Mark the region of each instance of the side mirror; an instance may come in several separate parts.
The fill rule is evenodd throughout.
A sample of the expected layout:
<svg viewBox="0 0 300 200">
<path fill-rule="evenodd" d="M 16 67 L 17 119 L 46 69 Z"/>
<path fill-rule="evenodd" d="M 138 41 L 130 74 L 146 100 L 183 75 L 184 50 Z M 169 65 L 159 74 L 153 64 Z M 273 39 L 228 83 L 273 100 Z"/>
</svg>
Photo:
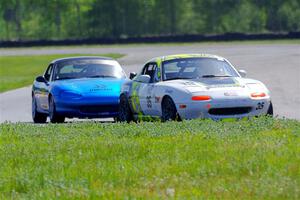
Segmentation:
<svg viewBox="0 0 300 200">
<path fill-rule="evenodd" d="M 245 70 L 238 70 L 238 72 L 241 76 L 242 77 L 246 77 L 247 73 Z"/>
<path fill-rule="evenodd" d="M 132 80 L 135 76 L 136 78 L 137 73 L 135 72 L 130 72 L 129 78 Z"/>
<path fill-rule="evenodd" d="M 137 82 L 148 83 L 150 82 L 151 77 L 148 75 L 141 75 L 139 76 L 135 79 Z"/>
<path fill-rule="evenodd" d="M 37 82 L 41 82 L 46 83 L 47 82 L 43 76 L 38 76 L 36 79 Z"/>
</svg>

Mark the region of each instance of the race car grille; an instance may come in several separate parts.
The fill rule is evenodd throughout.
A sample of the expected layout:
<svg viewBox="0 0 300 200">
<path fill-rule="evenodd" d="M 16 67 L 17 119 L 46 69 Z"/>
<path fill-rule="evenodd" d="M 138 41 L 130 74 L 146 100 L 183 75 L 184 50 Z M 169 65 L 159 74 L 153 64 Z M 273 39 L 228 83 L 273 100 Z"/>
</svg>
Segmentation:
<svg viewBox="0 0 300 200">
<path fill-rule="evenodd" d="M 211 108 L 208 112 L 210 113 L 208 114 L 215 115 L 233 115 L 246 114 L 250 112 L 251 111 L 251 107 L 232 107 L 230 108 Z"/>
<path fill-rule="evenodd" d="M 88 106 L 81 106 L 80 108 L 80 112 L 85 113 L 109 113 L 118 112 L 118 105 L 92 105 Z"/>
</svg>

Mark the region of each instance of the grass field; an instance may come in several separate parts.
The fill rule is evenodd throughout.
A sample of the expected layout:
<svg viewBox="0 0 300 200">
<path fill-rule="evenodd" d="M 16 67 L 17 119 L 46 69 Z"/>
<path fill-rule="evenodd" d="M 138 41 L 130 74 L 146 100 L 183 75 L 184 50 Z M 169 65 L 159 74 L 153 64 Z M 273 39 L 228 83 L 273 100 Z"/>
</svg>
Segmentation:
<svg viewBox="0 0 300 200">
<path fill-rule="evenodd" d="M 250 120 L 233 122 L 198 120 L 162 123 L 158 122 L 147 122 L 135 124 L 106 123 L 92 122 L 38 125 L 20 123 L 16 124 L 0 124 L 0 199 L 10 198 L 17 199 L 84 199 L 88 198 L 121 199 L 143 198 L 160 199 L 170 198 L 185 199 L 300 199 L 300 121 L 265 118 L 256 118 Z"/>
<path fill-rule="evenodd" d="M 0 92 L 8 91 L 9 90 L 18 88 L 32 84 L 35 77 L 44 73 L 48 65 L 52 60 L 63 57 L 74 56 L 80 56 L 77 54 L 64 54 L 62 55 L 45 55 L 23 56 L 0 56 Z M 111 57 L 116 59 L 124 56 L 120 54 L 106 54 L 101 56 Z"/>
</svg>

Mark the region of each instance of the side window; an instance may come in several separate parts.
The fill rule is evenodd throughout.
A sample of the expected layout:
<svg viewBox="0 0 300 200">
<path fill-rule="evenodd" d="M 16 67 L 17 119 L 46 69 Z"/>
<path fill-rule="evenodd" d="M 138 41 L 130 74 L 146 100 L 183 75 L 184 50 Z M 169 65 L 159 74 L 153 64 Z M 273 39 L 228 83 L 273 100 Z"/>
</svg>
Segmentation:
<svg viewBox="0 0 300 200">
<path fill-rule="evenodd" d="M 48 82 L 50 80 L 51 72 L 52 72 L 53 64 L 50 64 L 47 69 L 44 75 L 44 77 Z"/>
<path fill-rule="evenodd" d="M 150 82 L 151 83 L 160 81 L 159 80 L 157 76 L 157 64 L 155 63 L 149 63 L 147 64 L 146 64 L 142 72 L 142 75 L 149 75 L 151 77 Z"/>
</svg>

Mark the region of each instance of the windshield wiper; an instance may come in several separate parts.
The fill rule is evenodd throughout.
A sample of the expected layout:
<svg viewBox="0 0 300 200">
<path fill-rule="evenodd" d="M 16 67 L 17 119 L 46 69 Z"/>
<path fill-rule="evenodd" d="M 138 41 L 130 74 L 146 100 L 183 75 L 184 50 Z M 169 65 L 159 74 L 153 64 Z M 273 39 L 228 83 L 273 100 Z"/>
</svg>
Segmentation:
<svg viewBox="0 0 300 200">
<path fill-rule="evenodd" d="M 203 78 L 208 78 L 221 77 L 233 77 L 230 75 L 204 75 L 200 77 Z"/>
<path fill-rule="evenodd" d="M 110 77 L 115 78 L 115 76 L 105 75 L 95 75 L 91 76 L 87 76 L 87 78 L 103 78 Z"/>
<path fill-rule="evenodd" d="M 175 77 L 171 78 L 165 80 L 167 81 L 171 80 L 184 79 L 191 79 L 193 78 L 181 77 Z"/>
<path fill-rule="evenodd" d="M 54 80 L 59 80 L 72 79 L 77 79 L 79 77 L 61 77 L 63 78 L 58 78 Z"/>
</svg>

